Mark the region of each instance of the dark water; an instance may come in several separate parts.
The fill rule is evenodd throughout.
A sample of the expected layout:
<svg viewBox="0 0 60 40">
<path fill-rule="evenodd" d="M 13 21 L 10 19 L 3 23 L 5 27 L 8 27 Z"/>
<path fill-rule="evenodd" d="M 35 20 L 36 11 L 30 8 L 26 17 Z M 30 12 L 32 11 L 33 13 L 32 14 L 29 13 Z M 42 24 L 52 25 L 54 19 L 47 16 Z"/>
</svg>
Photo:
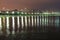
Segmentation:
<svg viewBox="0 0 60 40">
<path fill-rule="evenodd" d="M 37 39 L 35 40 L 40 39 L 47 39 L 47 34 L 45 33 L 19 33 L 14 35 L 10 34 L 9 36 L 2 35 L 0 36 L 0 40 L 32 40 Z"/>
<path fill-rule="evenodd" d="M 18 33 L 15 29 L 15 34 L 12 34 L 12 30 L 10 30 L 10 34 L 8 36 L 8 34 L 3 32 L 3 34 L 0 34 L 0 40 L 38 40 L 43 39 L 54 38 L 58 38 L 59 34 L 59 30 L 60 31 L 58 27 L 57 28 L 54 26 L 47 26 L 49 27 L 45 26 L 41 26 L 43 27 L 38 28 L 40 27 L 35 28 L 33 27 L 34 28 L 21 29 Z M 23 31 L 23 32 L 22 33 L 22 31 Z"/>
<path fill-rule="evenodd" d="M 52 17 L 47 18 L 49 19 L 49 22 L 45 22 L 45 21 L 43 21 L 43 19 L 41 19 L 41 24 L 43 24 L 43 25 L 39 25 L 39 26 L 34 25 L 33 27 L 31 26 L 32 24 L 30 26 L 28 25 L 28 27 L 27 28 L 24 26 L 24 28 L 23 29 L 21 27 L 18 29 L 16 25 L 15 28 L 14 32 L 15 32 L 15 34 L 12 34 L 13 29 L 11 25 L 12 25 L 12 21 L 10 21 L 11 22 L 9 27 L 10 27 L 9 30 L 7 29 L 10 32 L 10 34 L 7 34 L 6 29 L 4 27 L 2 30 L 3 33 L 0 34 L 0 40 L 34 40 L 35 39 L 35 40 L 38 40 L 38 39 L 59 38 L 58 36 L 60 36 L 60 16 L 59 17 L 53 17 L 53 18 Z M 40 24 L 38 20 L 37 25 Z M 35 22 L 33 23 L 34 24 Z M 46 25 L 45 24 L 46 23 Z M 17 31 L 19 31 L 17 32 Z M 45 19 L 44 19 L 45 20 Z M 15 22 L 16 23 L 16 22 Z M 25 24 L 25 23 L 24 23 Z M 29 24 L 29 23 L 28 23 Z M 48 24 L 48 25 L 47 24 Z"/>
<path fill-rule="evenodd" d="M 52 32 L 44 33 L 46 32 L 41 33 L 37 33 L 35 32 L 31 33 L 27 33 L 23 32 L 25 33 L 19 33 L 14 35 L 10 34 L 9 36 L 4 35 L 0 35 L 0 40 L 34 40 L 47 39 L 51 39 L 54 38 L 52 39 L 60 38 L 59 35 L 60 37 L 60 33 L 58 32 Z"/>
</svg>

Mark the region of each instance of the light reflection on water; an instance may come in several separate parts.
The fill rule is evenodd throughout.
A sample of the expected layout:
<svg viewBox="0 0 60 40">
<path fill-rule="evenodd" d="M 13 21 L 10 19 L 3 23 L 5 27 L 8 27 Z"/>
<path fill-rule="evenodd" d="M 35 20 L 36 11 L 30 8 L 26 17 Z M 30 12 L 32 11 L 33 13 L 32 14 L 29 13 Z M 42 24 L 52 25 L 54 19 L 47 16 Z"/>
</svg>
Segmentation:
<svg viewBox="0 0 60 40">
<path fill-rule="evenodd" d="M 56 17 L 55 21 L 56 31 L 59 31 L 60 20 L 59 17 Z"/>
<path fill-rule="evenodd" d="M 0 16 L 0 31 L 2 29 L 2 25 L 1 18 Z"/>
<path fill-rule="evenodd" d="M 20 21 L 19 21 L 20 19 L 19 19 L 19 16 L 17 17 L 17 23 L 18 24 L 16 27 L 20 28 L 20 27 L 23 27 L 21 28 L 21 31 L 24 31 L 25 30 L 27 32 L 26 30 L 28 29 L 28 31 L 30 30 L 28 28 L 29 26 L 32 27 L 30 29 L 32 33 L 32 29 L 37 30 L 39 32 L 39 30 L 41 29 L 41 30 L 44 30 L 42 31 L 43 32 L 43 31 L 48 31 L 49 29 L 46 28 L 48 28 L 51 27 L 52 24 L 54 28 L 57 28 L 54 30 L 59 31 L 59 25 L 60 25 L 60 17 L 54 17 L 54 19 L 52 19 L 52 17 L 49 17 L 47 16 L 46 18 L 45 16 L 34 16 L 35 18 L 33 18 L 33 16 L 31 16 L 31 19 L 30 16 L 28 16 L 29 17 L 28 23 L 29 23 L 29 25 L 27 24 L 27 16 L 24 16 L 24 18 L 23 18 L 23 16 L 21 16 L 21 24 L 19 23 Z M 3 21 L 3 24 L 6 24 L 6 26 L 4 25 L 4 27 L 8 27 L 6 29 L 8 34 L 10 33 L 9 30 L 10 27 L 9 27 L 9 21 L 11 21 L 9 20 L 9 17 L 5 17 L 6 18 L 6 23 L 5 23 L 5 21 Z M 12 18 L 12 25 L 10 25 L 10 26 L 12 26 L 13 28 L 12 28 L 12 34 L 15 34 L 15 20 L 14 17 L 11 17 Z M 2 27 L 2 22 L 1 21 L 2 21 L 1 17 L 0 17 L 0 32 L 2 30 L 3 27 Z M 35 27 L 37 26 L 37 28 L 34 29 L 34 25 L 35 25 Z M 31 23 L 30 22 L 32 22 L 32 25 L 30 25 Z M 25 25 L 24 25 L 24 21 L 25 21 Z M 54 22 L 54 25 L 53 25 L 53 22 Z M 24 29 L 24 27 L 27 27 Z M 40 27 L 43 27 L 43 28 L 40 28 Z M 31 21 L 32 18 L 32 21 Z M 19 26 L 22 25 L 22 26 Z M 24 18 L 26 18 L 24 19 Z M 39 28 L 37 29 L 37 28 Z M 4 19 L 4 18 L 3 18 Z M 28 26 L 27 26 L 28 25 Z M 31 29 L 32 28 L 32 29 Z M 4 30 L 5 30 L 5 29 Z M 23 30 L 24 29 L 24 30 Z M 47 29 L 47 30 L 46 30 Z M 18 30 L 19 31 L 19 30 Z M 53 30 L 52 31 L 53 31 Z"/>
</svg>

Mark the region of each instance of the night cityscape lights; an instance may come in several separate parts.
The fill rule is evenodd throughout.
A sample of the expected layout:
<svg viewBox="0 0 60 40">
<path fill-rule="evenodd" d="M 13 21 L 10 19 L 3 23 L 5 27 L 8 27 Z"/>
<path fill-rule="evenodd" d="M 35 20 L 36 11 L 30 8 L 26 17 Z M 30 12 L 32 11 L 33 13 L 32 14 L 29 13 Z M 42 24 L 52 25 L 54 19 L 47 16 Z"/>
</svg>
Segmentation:
<svg viewBox="0 0 60 40">
<path fill-rule="evenodd" d="M 58 26 L 59 28 L 60 22 L 60 12 L 50 12 L 52 13 L 48 12 L 41 12 L 43 13 L 37 12 L 30 12 L 16 11 L 0 11 L 0 32 L 1 30 L 4 34 L 6 32 L 8 34 L 13 33 L 11 34 L 15 34 L 17 32 L 25 32 L 23 31 L 28 32 L 48 32 L 49 31 L 49 27 L 54 27 L 55 25 L 56 31 L 58 30 L 59 32 Z M 5 13 L 4 14 L 4 12 L 5 12 Z M 51 30 L 51 29 L 50 28 L 50 30 Z M 53 30 L 52 29 L 52 31 L 53 31 Z"/>
</svg>

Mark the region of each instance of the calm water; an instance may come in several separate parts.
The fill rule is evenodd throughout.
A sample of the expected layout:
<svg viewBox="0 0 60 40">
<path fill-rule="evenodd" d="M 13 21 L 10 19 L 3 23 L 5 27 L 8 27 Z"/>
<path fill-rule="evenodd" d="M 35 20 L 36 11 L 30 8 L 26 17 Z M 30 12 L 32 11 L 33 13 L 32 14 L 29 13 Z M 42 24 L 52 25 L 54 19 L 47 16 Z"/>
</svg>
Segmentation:
<svg viewBox="0 0 60 40">
<path fill-rule="evenodd" d="M 37 39 L 41 38 L 44 39 L 42 38 L 47 39 L 48 37 L 47 33 L 52 32 L 60 32 L 60 16 L 27 16 L 29 17 L 25 16 L 19 16 L 21 17 L 17 16 L 19 17 L 0 17 L 0 33 L 1 37 L 0 35 L 1 39 L 2 40 L 6 37 L 7 40 L 11 39 L 9 40 L 16 40 L 14 39 L 19 40 L 17 39 L 21 40 L 32 40 L 36 38 Z M 28 38 L 29 38 L 30 39 L 28 39 Z"/>
</svg>

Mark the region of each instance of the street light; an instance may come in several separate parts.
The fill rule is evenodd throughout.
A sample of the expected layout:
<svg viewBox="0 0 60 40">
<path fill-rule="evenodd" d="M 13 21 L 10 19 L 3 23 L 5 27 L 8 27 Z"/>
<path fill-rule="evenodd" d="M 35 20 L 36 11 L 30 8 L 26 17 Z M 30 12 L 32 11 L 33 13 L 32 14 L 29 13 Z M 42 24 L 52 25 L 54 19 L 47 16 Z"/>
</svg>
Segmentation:
<svg viewBox="0 0 60 40">
<path fill-rule="evenodd" d="M 9 13 L 9 11 L 6 11 L 6 13 Z"/>
<path fill-rule="evenodd" d="M 16 12 L 12 11 L 12 15 L 13 14 Z"/>
</svg>

